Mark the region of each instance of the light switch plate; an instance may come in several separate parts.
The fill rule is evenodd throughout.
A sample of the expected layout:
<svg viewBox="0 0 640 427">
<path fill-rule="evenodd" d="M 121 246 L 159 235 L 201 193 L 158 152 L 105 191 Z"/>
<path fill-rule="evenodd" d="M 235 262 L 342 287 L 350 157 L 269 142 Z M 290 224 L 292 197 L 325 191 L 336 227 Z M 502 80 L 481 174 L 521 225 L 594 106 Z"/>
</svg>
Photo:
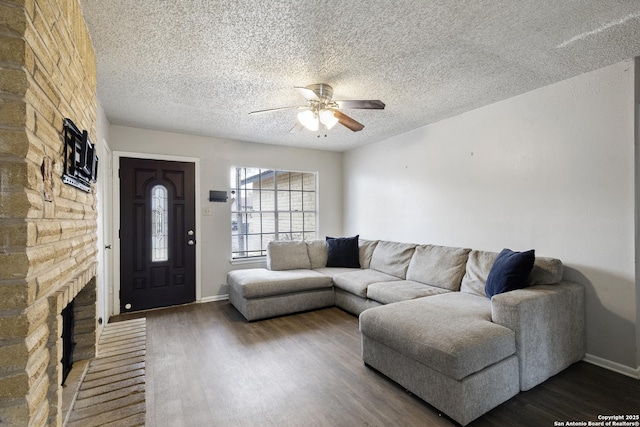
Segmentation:
<svg viewBox="0 0 640 427">
<path fill-rule="evenodd" d="M 203 215 L 206 216 L 212 216 L 212 208 L 208 207 L 204 207 L 206 208 L 203 208 Z"/>
</svg>

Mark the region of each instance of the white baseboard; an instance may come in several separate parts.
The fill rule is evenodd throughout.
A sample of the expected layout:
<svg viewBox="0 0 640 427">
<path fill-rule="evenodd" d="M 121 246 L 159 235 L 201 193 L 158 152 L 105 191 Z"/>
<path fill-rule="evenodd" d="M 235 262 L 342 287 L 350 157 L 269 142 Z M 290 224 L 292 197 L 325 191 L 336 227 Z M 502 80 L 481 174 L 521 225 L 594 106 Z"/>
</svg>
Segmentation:
<svg viewBox="0 0 640 427">
<path fill-rule="evenodd" d="M 595 365 L 630 377 L 636 379 L 640 379 L 640 367 L 636 368 L 636 369 L 602 358 L 590 354 L 586 354 L 583 360 L 587 362 Z"/>
<path fill-rule="evenodd" d="M 227 293 L 226 295 L 217 295 L 206 297 L 201 298 L 198 302 L 199 303 L 205 303 L 219 301 L 228 300 L 229 297 Z"/>
</svg>

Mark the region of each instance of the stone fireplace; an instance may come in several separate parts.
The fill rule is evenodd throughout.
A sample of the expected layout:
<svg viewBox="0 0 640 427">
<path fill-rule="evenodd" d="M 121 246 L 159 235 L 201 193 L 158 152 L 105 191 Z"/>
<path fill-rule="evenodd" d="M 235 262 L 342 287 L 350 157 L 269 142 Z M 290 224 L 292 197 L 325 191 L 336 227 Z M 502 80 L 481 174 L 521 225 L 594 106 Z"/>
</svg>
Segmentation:
<svg viewBox="0 0 640 427">
<path fill-rule="evenodd" d="M 97 234 L 97 201 L 95 184 L 88 192 L 62 183 L 64 145 L 62 135 L 64 118 L 71 118 L 80 129 L 86 129 L 92 142 L 96 142 L 96 72 L 95 55 L 78 0 L 10 0 L 0 2 L 0 178 L 0 425 L 61 426 L 62 374 L 62 310 L 75 298 L 74 360 L 94 358 L 97 338 L 96 296 Z"/>
<path fill-rule="evenodd" d="M 48 370 L 49 386 L 47 393 L 47 399 L 50 403 L 50 414 L 49 419 L 54 421 L 60 416 L 62 393 L 63 371 L 62 357 L 63 351 L 63 330 L 62 311 L 73 301 L 74 322 L 71 340 L 75 343 L 72 362 L 94 358 L 96 353 L 97 328 L 96 301 L 97 291 L 95 273 L 88 269 L 84 275 L 68 283 L 48 298 L 49 312 L 47 323 L 49 330 L 49 337 L 47 345 L 50 353 Z"/>
</svg>

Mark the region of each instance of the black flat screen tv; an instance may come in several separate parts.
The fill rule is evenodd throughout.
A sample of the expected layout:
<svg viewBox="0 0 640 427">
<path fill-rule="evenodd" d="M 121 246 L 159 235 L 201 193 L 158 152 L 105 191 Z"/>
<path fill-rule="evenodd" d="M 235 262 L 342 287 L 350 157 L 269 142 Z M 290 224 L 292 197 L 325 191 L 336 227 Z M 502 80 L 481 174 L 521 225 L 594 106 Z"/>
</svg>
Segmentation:
<svg viewBox="0 0 640 427">
<path fill-rule="evenodd" d="M 86 130 L 80 131 L 74 123 L 69 119 L 64 119 L 64 139 L 65 141 L 63 182 L 88 192 L 90 191 L 91 182 L 96 182 L 98 170 L 98 159 L 95 147 L 90 141 Z"/>
</svg>

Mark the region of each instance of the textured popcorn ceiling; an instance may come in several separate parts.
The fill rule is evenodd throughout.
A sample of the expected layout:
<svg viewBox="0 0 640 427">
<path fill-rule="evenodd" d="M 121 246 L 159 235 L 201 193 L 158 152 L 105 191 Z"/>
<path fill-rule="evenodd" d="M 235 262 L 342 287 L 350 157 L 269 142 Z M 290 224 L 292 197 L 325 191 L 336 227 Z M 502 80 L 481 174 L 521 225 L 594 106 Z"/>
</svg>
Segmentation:
<svg viewBox="0 0 640 427">
<path fill-rule="evenodd" d="M 340 151 L 370 143 L 629 58 L 640 55 L 640 1 L 574 0 L 435 1 L 415 0 L 314 0 L 80 0 L 98 57 L 98 96 L 112 124 L 271 144 L 308 147 Z M 250 111 L 305 103 L 293 87 L 326 82 L 334 87 L 334 99 L 380 99 L 386 103 L 386 110 L 342 110 L 366 126 L 356 134 L 339 125 L 320 137 L 309 131 L 288 133 L 295 122 L 296 110 L 249 116 Z"/>
</svg>

